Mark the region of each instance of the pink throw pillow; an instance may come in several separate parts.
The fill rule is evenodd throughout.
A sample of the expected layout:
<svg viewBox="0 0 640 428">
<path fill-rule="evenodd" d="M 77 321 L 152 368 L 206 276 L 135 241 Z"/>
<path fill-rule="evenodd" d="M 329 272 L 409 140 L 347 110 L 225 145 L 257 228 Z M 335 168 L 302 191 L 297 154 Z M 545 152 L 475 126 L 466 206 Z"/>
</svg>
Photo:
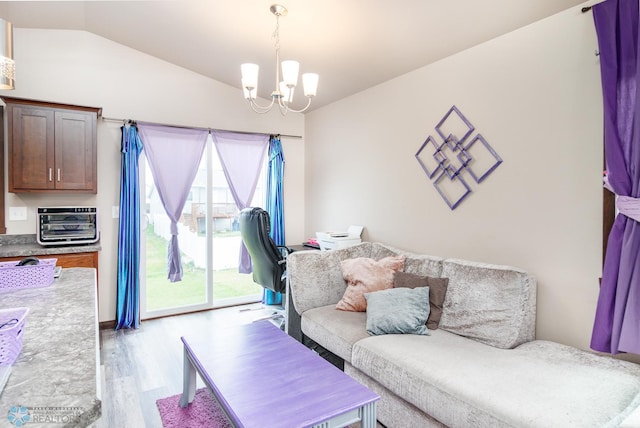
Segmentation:
<svg viewBox="0 0 640 428">
<path fill-rule="evenodd" d="M 347 311 L 363 312 L 366 311 L 367 304 L 364 295 L 366 293 L 393 288 L 394 282 L 394 272 L 403 270 L 406 257 L 403 255 L 398 256 L 391 256 L 383 258 L 377 261 L 370 258 L 358 258 L 348 259 L 341 262 L 341 266 L 343 277 L 347 283 L 347 287 L 342 298 L 336 305 L 336 309 Z"/>
</svg>

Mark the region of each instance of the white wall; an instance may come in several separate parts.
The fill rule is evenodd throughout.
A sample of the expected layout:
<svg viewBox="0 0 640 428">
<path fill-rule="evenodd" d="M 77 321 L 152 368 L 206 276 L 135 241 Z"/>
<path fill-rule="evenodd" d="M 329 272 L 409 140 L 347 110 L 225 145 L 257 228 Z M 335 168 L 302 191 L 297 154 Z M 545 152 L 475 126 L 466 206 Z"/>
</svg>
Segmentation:
<svg viewBox="0 0 640 428">
<path fill-rule="evenodd" d="M 537 336 L 588 349 L 601 271 L 601 235 L 602 115 L 599 64 L 594 52 L 597 45 L 591 14 L 582 14 L 579 8 L 574 8 L 370 89 L 306 115 L 306 234 L 324 230 L 340 230 L 353 223 L 366 226 L 366 240 L 377 241 L 415 252 L 517 266 L 532 272 L 538 279 Z M 435 135 L 435 126 L 452 105 L 456 105 L 503 159 L 504 163 L 480 185 L 471 182 L 473 193 L 451 212 L 413 157 L 428 135 Z"/>
<path fill-rule="evenodd" d="M 304 135 L 304 117 L 295 113 L 282 118 L 276 111 L 263 116 L 253 113 L 245 103 L 239 90 L 89 33 L 79 31 L 14 29 L 14 46 L 17 74 L 15 91 L 0 91 L 0 95 L 104 108 L 102 116 L 187 126 L 296 135 Z M 99 282 L 100 322 L 115 319 L 117 247 L 117 220 L 111 218 L 111 207 L 119 205 L 120 155 L 120 127 L 122 123 L 98 120 L 98 195 L 72 195 L 6 194 L 6 218 L 10 206 L 26 206 L 28 210 L 28 221 L 7 221 L 7 234 L 32 234 L 36 231 L 35 209 L 39 206 L 74 205 L 94 205 L 99 207 L 102 251 L 99 256 Z M 286 233 L 289 241 L 298 243 L 304 239 L 304 140 L 283 137 L 282 142 L 286 159 L 285 182 L 285 207 Z"/>
</svg>

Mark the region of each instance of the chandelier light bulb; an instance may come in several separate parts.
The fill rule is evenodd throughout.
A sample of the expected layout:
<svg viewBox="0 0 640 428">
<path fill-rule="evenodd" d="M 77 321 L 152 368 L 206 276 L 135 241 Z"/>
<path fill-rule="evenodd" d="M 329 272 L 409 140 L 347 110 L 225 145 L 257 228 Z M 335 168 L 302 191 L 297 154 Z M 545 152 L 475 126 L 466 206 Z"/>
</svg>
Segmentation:
<svg viewBox="0 0 640 428">
<path fill-rule="evenodd" d="M 246 63 L 241 65 L 242 81 L 243 87 L 250 91 L 257 88 L 259 69 L 259 65 L 250 63 Z"/>
<path fill-rule="evenodd" d="M 253 100 L 256 98 L 257 92 L 257 87 L 252 88 L 254 89 L 249 90 L 246 85 L 244 79 L 242 79 L 243 91 L 244 98 L 248 100 Z"/>
<path fill-rule="evenodd" d="M 286 86 L 291 88 L 296 86 L 297 84 L 299 68 L 299 62 L 292 60 L 286 60 L 281 62 L 283 81 L 285 82 Z"/>
<path fill-rule="evenodd" d="M 310 98 L 316 95 L 319 77 L 317 73 L 306 73 L 302 75 L 303 87 L 305 96 Z"/>
<path fill-rule="evenodd" d="M 282 95 L 282 101 L 288 104 L 288 103 L 292 102 L 293 98 L 293 94 L 295 89 L 296 88 L 288 86 L 285 81 L 281 81 L 283 82 L 280 82 L 280 91 Z"/>
</svg>

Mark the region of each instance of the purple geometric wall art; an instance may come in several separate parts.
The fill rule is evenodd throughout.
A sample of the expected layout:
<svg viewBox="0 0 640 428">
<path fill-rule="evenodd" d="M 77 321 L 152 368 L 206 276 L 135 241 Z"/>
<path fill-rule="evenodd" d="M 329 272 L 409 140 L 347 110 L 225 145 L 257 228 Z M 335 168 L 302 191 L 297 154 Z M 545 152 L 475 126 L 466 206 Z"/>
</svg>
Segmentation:
<svg viewBox="0 0 640 428">
<path fill-rule="evenodd" d="M 437 132 L 443 140 L 448 140 L 452 135 L 459 143 L 463 143 L 470 134 L 474 131 L 474 127 L 454 105 L 445 115 L 436 126 L 435 128 Z"/>
<path fill-rule="evenodd" d="M 488 143 L 481 134 L 477 134 L 471 141 L 464 146 L 463 151 L 470 156 L 470 160 L 467 165 L 467 169 L 477 183 L 481 183 L 486 177 L 502 163 L 502 159 Z"/>
<path fill-rule="evenodd" d="M 456 208 L 471 192 L 471 190 L 460 174 L 456 174 L 454 170 L 450 167 L 445 167 L 440 175 L 435 179 L 433 183 L 438 192 L 450 208 L 452 210 Z"/>
<path fill-rule="evenodd" d="M 433 137 L 429 136 L 428 137 L 415 155 L 419 163 L 426 174 L 431 180 L 434 176 L 440 170 L 441 164 L 434 154 L 438 152 L 440 146 Z"/>
<path fill-rule="evenodd" d="M 469 139 L 475 128 L 454 104 L 436 126 L 435 129 L 441 141 L 429 135 L 415 155 L 418 162 L 440 195 L 453 211 L 472 191 L 463 176 L 468 173 L 476 183 L 480 183 L 488 177 L 503 161 L 480 133 Z"/>
<path fill-rule="evenodd" d="M 449 136 L 446 141 L 446 144 L 441 144 L 434 156 L 435 158 L 439 160 L 441 165 L 446 170 L 450 168 L 455 175 L 459 174 L 466 166 L 469 161 L 468 157 L 464 150 L 455 137 Z"/>
</svg>

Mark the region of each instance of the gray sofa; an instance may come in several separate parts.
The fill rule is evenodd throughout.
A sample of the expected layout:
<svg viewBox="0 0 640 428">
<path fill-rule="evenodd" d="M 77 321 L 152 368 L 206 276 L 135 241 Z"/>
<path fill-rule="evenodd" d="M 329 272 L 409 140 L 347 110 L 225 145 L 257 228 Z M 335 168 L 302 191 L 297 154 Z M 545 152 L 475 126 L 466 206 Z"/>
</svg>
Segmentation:
<svg viewBox="0 0 640 428">
<path fill-rule="evenodd" d="M 532 276 L 516 268 L 414 254 L 376 243 L 364 243 L 353 247 L 330 251 L 304 251 L 291 254 L 288 260 L 289 297 L 289 333 L 325 353 L 331 358 L 344 361 L 344 371 L 380 395 L 377 412 L 378 421 L 388 427 L 563 427 L 640 427 L 640 366 L 605 356 L 601 356 L 549 341 L 535 340 L 536 282 Z M 450 278 L 439 328 L 428 335 L 396 334 L 370 336 L 365 329 L 367 313 L 335 310 L 346 288 L 339 263 L 347 258 L 364 257 L 376 259 L 398 254 L 407 256 L 403 271 L 416 274 Z"/>
</svg>

